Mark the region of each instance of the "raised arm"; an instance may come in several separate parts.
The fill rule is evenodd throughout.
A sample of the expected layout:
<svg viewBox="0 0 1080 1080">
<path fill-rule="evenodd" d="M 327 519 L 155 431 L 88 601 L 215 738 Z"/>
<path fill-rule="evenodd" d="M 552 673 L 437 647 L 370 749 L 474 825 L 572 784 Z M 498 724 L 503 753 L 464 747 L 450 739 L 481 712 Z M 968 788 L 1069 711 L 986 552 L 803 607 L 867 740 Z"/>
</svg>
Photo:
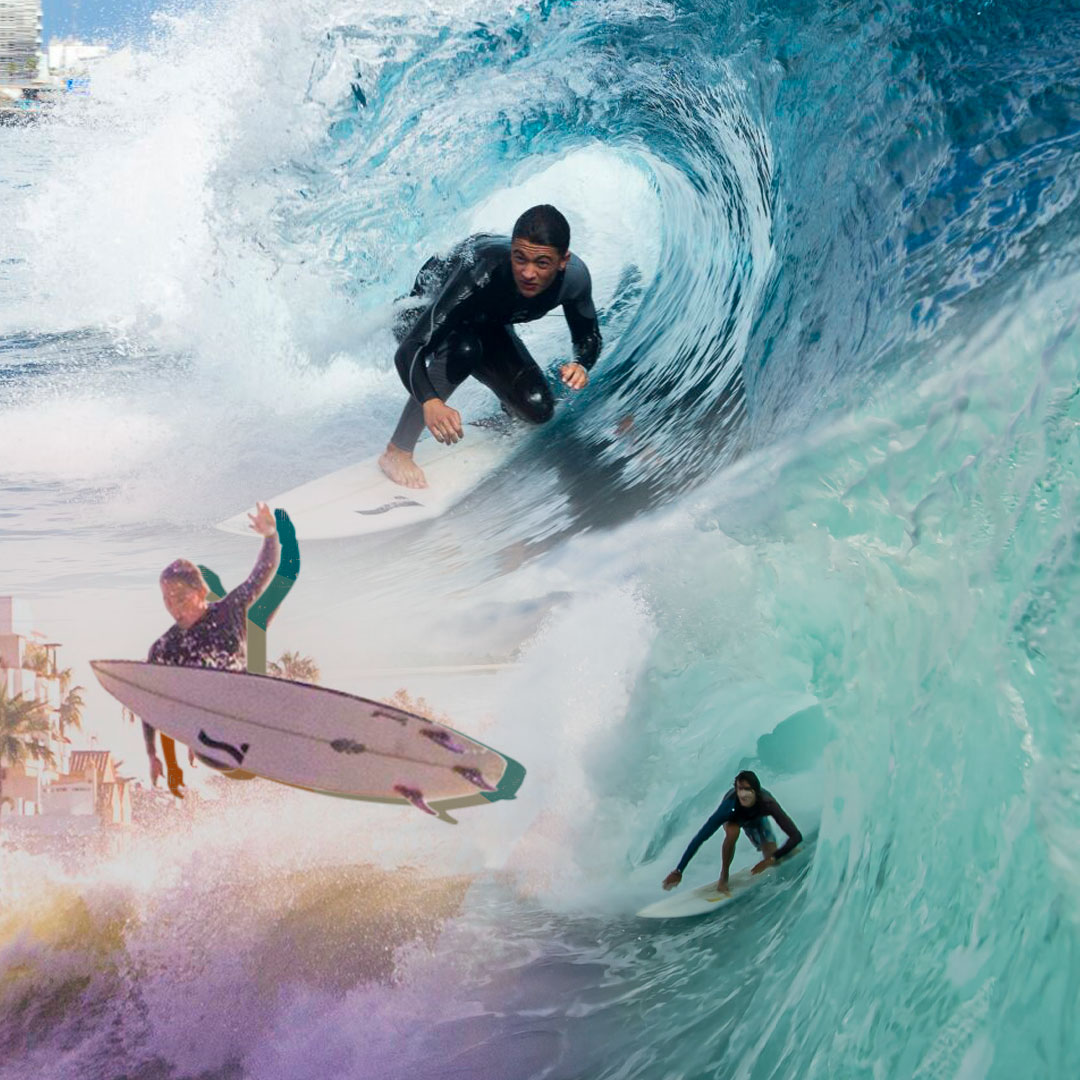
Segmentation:
<svg viewBox="0 0 1080 1080">
<path fill-rule="evenodd" d="M 265 630 L 285 597 L 294 585 L 299 572 L 300 564 L 299 548 L 294 527 L 287 513 L 281 507 L 274 510 L 278 535 L 281 545 L 280 559 L 272 581 L 248 612 L 248 618 L 255 625 Z"/>
<path fill-rule="evenodd" d="M 279 547 L 275 517 L 264 503 L 258 503 L 256 513 L 250 516 L 253 529 L 264 537 L 263 544 L 254 567 L 247 579 L 228 594 L 223 602 L 240 607 L 245 611 L 263 591 L 273 576 L 278 563 Z"/>
</svg>

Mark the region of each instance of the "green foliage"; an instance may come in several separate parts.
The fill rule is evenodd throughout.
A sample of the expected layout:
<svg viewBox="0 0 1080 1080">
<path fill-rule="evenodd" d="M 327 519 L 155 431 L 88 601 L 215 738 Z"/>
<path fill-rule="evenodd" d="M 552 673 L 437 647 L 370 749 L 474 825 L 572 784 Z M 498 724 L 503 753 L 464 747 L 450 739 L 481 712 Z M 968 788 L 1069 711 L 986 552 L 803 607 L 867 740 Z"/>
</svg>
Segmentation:
<svg viewBox="0 0 1080 1080">
<path fill-rule="evenodd" d="M 318 683 L 321 675 L 317 662 L 313 659 L 294 652 L 284 652 L 277 660 L 270 663 L 267 667 L 267 674 L 274 677 L 303 682 Z"/>
<path fill-rule="evenodd" d="M 30 759 L 53 764 L 54 756 L 47 743 L 51 730 L 47 704 L 43 702 L 25 699 L 22 693 L 13 697 L 9 696 L 5 685 L 0 684 L 0 765 L 18 765 Z"/>
<path fill-rule="evenodd" d="M 61 735 L 69 727 L 82 730 L 82 718 L 85 702 L 81 695 L 82 686 L 75 686 L 68 691 L 61 704 L 59 712 L 59 724 Z"/>
</svg>

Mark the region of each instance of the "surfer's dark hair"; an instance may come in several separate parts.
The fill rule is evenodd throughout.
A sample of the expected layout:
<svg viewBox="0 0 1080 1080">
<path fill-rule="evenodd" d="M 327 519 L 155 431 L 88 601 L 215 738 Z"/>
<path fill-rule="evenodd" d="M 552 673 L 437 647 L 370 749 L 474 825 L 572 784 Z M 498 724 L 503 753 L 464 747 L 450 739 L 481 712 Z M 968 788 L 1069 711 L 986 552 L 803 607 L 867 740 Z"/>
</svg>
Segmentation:
<svg viewBox="0 0 1080 1080">
<path fill-rule="evenodd" d="M 563 214 L 550 204 L 540 204 L 525 211 L 516 221 L 512 233 L 512 239 L 521 239 L 537 245 L 554 247 L 563 255 L 570 249 L 570 226 Z"/>
<path fill-rule="evenodd" d="M 180 583 L 195 589 L 202 589 L 206 587 L 206 583 L 198 567 L 190 561 L 183 559 L 176 559 L 163 570 L 160 576 L 160 581 L 162 585 L 169 583 Z"/>
<path fill-rule="evenodd" d="M 741 783 L 752 788 L 756 795 L 760 795 L 761 789 L 761 785 L 758 777 L 753 771 L 747 770 L 743 770 L 736 775 L 735 780 L 736 787 Z"/>
</svg>

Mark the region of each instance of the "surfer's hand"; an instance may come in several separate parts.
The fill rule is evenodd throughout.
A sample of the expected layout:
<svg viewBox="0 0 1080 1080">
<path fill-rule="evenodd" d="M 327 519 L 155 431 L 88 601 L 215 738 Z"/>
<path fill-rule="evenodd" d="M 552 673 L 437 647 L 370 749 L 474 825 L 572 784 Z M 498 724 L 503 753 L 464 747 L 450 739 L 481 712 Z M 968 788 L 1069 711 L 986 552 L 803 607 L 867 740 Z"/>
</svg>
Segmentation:
<svg viewBox="0 0 1080 1080">
<path fill-rule="evenodd" d="M 275 517 L 266 503 L 257 502 L 255 514 L 248 513 L 251 528 L 261 536 L 266 537 L 277 534 L 277 527 Z"/>
<path fill-rule="evenodd" d="M 588 374 L 585 368 L 581 364 L 575 363 L 567 363 L 560 366 L 560 376 L 564 384 L 574 390 L 581 390 L 587 385 L 588 379 Z"/>
<path fill-rule="evenodd" d="M 674 870 L 664 879 L 663 888 L 667 891 L 677 886 L 682 881 L 682 873 L 678 870 Z"/>
<path fill-rule="evenodd" d="M 170 767 L 168 771 L 167 781 L 170 792 L 178 798 L 184 798 L 180 789 L 184 786 L 184 781 L 182 769 L 178 766 L 174 767 Z"/>
<path fill-rule="evenodd" d="M 460 414 L 440 399 L 435 398 L 423 403 L 423 414 L 425 423 L 434 438 L 441 443 L 452 444 L 463 438 L 464 434 Z"/>
<path fill-rule="evenodd" d="M 771 866 L 775 865 L 775 860 L 771 855 L 759 861 L 751 870 L 751 874 L 754 875 L 758 874 Z"/>
<path fill-rule="evenodd" d="M 164 770 L 160 759 L 155 755 L 149 756 L 150 768 L 150 774 L 152 786 L 157 787 L 157 781 L 164 775 Z"/>
</svg>

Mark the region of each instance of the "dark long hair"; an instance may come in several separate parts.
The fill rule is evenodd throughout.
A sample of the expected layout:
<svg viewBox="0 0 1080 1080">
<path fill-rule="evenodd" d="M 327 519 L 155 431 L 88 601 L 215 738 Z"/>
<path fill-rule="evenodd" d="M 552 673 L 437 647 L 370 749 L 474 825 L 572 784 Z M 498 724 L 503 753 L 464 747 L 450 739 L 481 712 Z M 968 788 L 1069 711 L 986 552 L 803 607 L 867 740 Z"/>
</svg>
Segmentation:
<svg viewBox="0 0 1080 1080">
<path fill-rule="evenodd" d="M 756 795 L 760 796 L 761 790 L 761 784 L 755 772 L 748 770 L 743 770 L 736 775 L 735 780 L 736 788 L 740 782 L 751 787 Z"/>
</svg>

